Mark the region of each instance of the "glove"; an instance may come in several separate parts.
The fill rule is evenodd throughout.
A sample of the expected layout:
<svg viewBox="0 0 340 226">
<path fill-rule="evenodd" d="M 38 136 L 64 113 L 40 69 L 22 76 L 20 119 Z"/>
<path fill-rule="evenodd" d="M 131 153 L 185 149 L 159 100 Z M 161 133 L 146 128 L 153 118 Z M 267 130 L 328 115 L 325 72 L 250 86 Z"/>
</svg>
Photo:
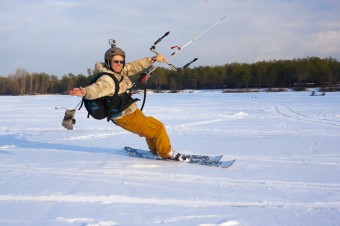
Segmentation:
<svg viewBox="0 0 340 226">
<path fill-rule="evenodd" d="M 73 126 L 76 122 L 75 118 L 74 117 L 76 111 L 75 109 L 69 110 L 68 109 L 65 111 L 65 115 L 64 118 L 62 122 L 62 126 L 69 130 L 73 130 Z"/>
</svg>

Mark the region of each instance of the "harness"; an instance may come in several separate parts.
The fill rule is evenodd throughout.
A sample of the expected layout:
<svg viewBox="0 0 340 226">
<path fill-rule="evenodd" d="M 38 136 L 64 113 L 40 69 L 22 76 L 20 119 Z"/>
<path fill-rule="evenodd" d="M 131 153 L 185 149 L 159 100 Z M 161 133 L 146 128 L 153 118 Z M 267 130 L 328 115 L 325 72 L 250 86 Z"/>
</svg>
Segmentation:
<svg viewBox="0 0 340 226">
<path fill-rule="evenodd" d="M 119 94 L 119 84 L 124 80 L 123 75 L 119 81 L 113 74 L 107 72 L 103 72 L 99 74 L 93 79 L 92 79 L 89 85 L 97 81 L 98 78 L 104 75 L 108 75 L 109 77 L 113 79 L 115 86 L 115 91 L 113 96 L 106 96 L 92 100 L 88 100 L 83 97 L 82 102 L 78 110 L 80 110 L 84 104 L 88 113 L 88 119 L 90 115 L 94 118 L 100 120 L 106 118 L 108 122 L 114 116 L 118 116 L 133 103 L 140 100 L 137 98 L 132 98 L 129 90 L 123 93 Z"/>
</svg>

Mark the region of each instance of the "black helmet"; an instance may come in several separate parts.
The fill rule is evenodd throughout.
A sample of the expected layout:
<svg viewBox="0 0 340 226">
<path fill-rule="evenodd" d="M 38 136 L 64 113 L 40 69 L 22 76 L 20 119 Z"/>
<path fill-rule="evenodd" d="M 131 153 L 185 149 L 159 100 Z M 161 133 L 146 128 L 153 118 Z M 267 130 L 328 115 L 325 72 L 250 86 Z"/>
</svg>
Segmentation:
<svg viewBox="0 0 340 226">
<path fill-rule="evenodd" d="M 124 59 L 125 61 L 126 54 L 125 56 L 125 52 L 121 49 L 115 46 L 115 41 L 112 39 L 110 39 L 109 42 L 111 44 L 111 48 L 107 50 L 104 56 L 105 63 L 108 68 L 111 68 L 110 61 L 111 60 L 113 56 L 118 55 L 122 56 Z M 126 64 L 122 65 L 125 66 L 125 65 Z"/>
</svg>

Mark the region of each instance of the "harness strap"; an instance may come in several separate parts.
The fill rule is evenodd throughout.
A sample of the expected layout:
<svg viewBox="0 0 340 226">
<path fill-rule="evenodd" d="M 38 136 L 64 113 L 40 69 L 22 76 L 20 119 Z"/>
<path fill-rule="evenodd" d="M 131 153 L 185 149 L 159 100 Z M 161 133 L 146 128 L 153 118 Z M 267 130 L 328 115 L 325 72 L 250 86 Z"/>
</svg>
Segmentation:
<svg viewBox="0 0 340 226">
<path fill-rule="evenodd" d="M 114 96 L 116 96 L 118 94 L 119 90 L 119 83 L 123 81 L 123 77 L 122 75 L 120 81 L 118 81 L 118 79 L 112 74 L 107 72 L 103 72 L 101 73 L 100 74 L 100 75 L 97 79 L 103 75 L 107 75 L 111 77 L 114 81 L 115 87 L 115 91 L 113 95 Z"/>
<path fill-rule="evenodd" d="M 112 97 L 111 98 L 107 97 L 105 102 L 106 106 L 107 113 L 106 111 L 107 119 L 107 121 L 110 121 L 111 117 L 111 112 L 114 107 L 116 107 L 116 102 L 120 102 L 120 98 L 118 94 L 119 92 L 119 84 L 123 81 L 124 77 L 122 75 L 121 78 L 118 82 L 118 80 L 113 74 L 105 72 L 103 72 L 102 75 L 107 75 L 111 77 L 114 81 L 115 87 L 115 91 Z"/>
</svg>

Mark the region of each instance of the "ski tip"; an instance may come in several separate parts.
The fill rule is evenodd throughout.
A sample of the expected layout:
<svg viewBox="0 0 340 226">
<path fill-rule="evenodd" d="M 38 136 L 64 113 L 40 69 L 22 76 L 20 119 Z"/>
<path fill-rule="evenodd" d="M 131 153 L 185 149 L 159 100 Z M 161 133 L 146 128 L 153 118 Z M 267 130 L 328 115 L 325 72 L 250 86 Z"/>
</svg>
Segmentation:
<svg viewBox="0 0 340 226">
<path fill-rule="evenodd" d="M 234 160 L 224 161 L 220 162 L 220 163 L 219 167 L 223 168 L 227 168 L 233 165 L 236 160 L 237 159 L 232 159 Z"/>
</svg>

